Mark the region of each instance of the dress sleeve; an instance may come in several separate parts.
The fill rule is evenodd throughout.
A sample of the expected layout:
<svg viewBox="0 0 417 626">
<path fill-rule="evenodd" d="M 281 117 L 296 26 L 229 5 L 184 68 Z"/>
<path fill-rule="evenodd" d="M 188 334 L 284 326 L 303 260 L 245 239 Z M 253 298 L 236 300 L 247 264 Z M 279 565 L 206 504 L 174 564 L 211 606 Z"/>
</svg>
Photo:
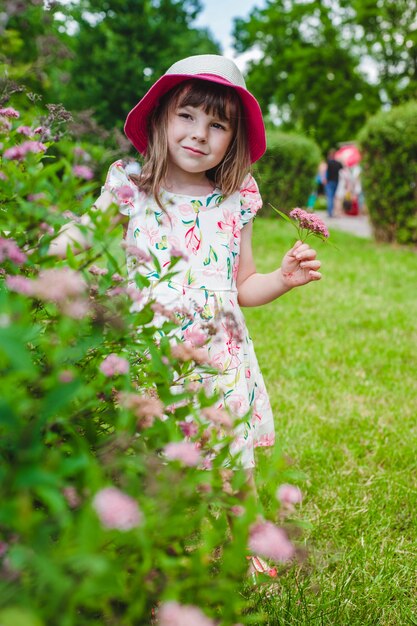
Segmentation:
<svg viewBox="0 0 417 626">
<path fill-rule="evenodd" d="M 254 218 L 258 211 L 262 206 L 262 199 L 256 182 L 252 175 L 248 174 L 244 181 L 240 190 L 240 218 L 242 227 L 247 224 L 250 220 Z"/>
<path fill-rule="evenodd" d="M 104 185 L 102 188 L 102 194 L 106 191 L 111 193 L 115 202 L 119 207 L 119 212 L 124 215 L 131 217 L 137 214 L 139 210 L 140 201 L 144 195 L 126 173 L 122 160 L 118 160 L 110 166 Z"/>
</svg>

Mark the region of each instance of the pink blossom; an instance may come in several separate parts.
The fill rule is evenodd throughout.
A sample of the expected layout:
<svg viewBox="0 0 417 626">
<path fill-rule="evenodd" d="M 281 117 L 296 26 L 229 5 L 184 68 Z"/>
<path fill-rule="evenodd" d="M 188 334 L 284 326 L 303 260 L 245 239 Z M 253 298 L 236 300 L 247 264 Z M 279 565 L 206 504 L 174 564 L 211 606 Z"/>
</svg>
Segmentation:
<svg viewBox="0 0 417 626">
<path fill-rule="evenodd" d="M 18 111 L 11 107 L 6 107 L 8 108 L 1 108 L 0 111 L 0 115 L 5 117 L 12 118 L 18 118 L 20 117 L 20 113 Z"/>
<path fill-rule="evenodd" d="M 105 376 L 110 377 L 117 375 L 121 375 L 126 374 L 129 370 L 129 362 L 125 358 L 119 357 L 116 354 L 112 353 L 106 357 L 100 365 L 100 369 Z"/>
<path fill-rule="evenodd" d="M 67 383 L 72 382 L 74 378 L 74 374 L 69 370 L 63 370 L 59 373 L 58 378 L 58 380 L 63 383 Z"/>
<path fill-rule="evenodd" d="M 183 252 L 183 251 L 178 248 L 174 247 L 171 247 L 170 252 L 170 256 L 176 258 L 182 258 L 183 260 L 187 261 L 189 260 L 189 256 Z"/>
<path fill-rule="evenodd" d="M 0 133 L 7 133 L 11 130 L 12 126 L 12 124 L 9 119 L 8 119 L 4 117 L 0 116 Z M 1 148 L 3 148 L 3 145 L 1 145 Z"/>
<path fill-rule="evenodd" d="M 12 291 L 26 295 L 32 295 L 32 281 L 25 277 L 17 275 L 18 276 L 10 276 L 12 275 L 6 277 L 6 283 L 8 288 Z"/>
<path fill-rule="evenodd" d="M 166 457 L 170 460 L 178 460 L 188 466 L 195 466 L 199 463 L 200 459 L 200 452 L 196 447 L 194 443 L 184 441 L 182 442 L 174 442 L 170 443 L 165 446 L 164 450 Z"/>
<path fill-rule="evenodd" d="M 76 158 L 81 158 L 88 161 L 91 158 L 88 152 L 87 152 L 82 148 L 78 146 L 76 146 L 73 151 Z"/>
<path fill-rule="evenodd" d="M 118 397 L 121 406 L 133 412 L 133 413 L 138 419 L 138 427 L 142 429 L 151 427 L 153 425 L 155 418 L 161 419 L 164 414 L 164 406 L 159 398 L 149 395 L 143 395 L 131 393 L 120 393 Z"/>
<path fill-rule="evenodd" d="M 38 141 L 26 141 L 21 144 L 14 146 L 10 148 L 5 151 L 3 156 L 8 159 L 15 160 L 21 160 L 29 153 L 38 153 L 43 152 L 47 150 L 47 146 L 42 143 Z"/>
<path fill-rule="evenodd" d="M 112 276 L 112 280 L 115 282 L 123 282 L 124 280 L 124 279 L 120 274 L 116 273 L 115 272 Z"/>
<path fill-rule="evenodd" d="M 324 238 L 328 238 L 329 234 L 328 230 L 325 224 L 320 217 L 313 213 L 311 213 L 300 208 L 295 208 L 289 213 L 290 217 L 298 221 L 300 229 L 305 229 L 309 231 L 314 234 L 318 235 Z"/>
<path fill-rule="evenodd" d="M 4 181 L 8 180 L 8 177 L 4 172 L 0 171 L 0 180 L 4 180 Z"/>
<path fill-rule="evenodd" d="M 116 190 L 117 197 L 120 203 L 126 203 L 130 201 L 134 196 L 134 192 L 131 187 L 127 185 L 124 185 L 119 188 Z"/>
<path fill-rule="evenodd" d="M 174 601 L 170 601 L 162 604 L 158 611 L 158 626 L 215 626 L 215 622 L 205 616 L 203 612 L 198 608 L 192 605 L 182 605 Z"/>
<path fill-rule="evenodd" d="M 171 352 L 173 357 L 179 360 L 184 362 L 188 361 L 193 360 L 198 364 L 203 364 L 208 363 L 208 353 L 206 348 L 197 348 L 193 347 L 190 343 L 184 341 L 184 343 L 175 345 L 171 348 Z"/>
<path fill-rule="evenodd" d="M 90 309 L 88 301 L 81 299 L 74 299 L 72 300 L 67 300 L 61 304 L 61 311 L 66 315 L 74 319 L 83 319 L 88 313 Z"/>
<path fill-rule="evenodd" d="M 206 343 L 207 339 L 207 334 L 203 331 L 201 329 L 198 325 L 196 325 L 186 329 L 184 332 L 184 339 L 189 342 L 194 346 L 200 347 Z"/>
<path fill-rule="evenodd" d="M 54 230 L 52 226 L 51 226 L 46 222 L 41 222 L 39 225 L 40 230 L 48 234 L 54 234 Z"/>
<path fill-rule="evenodd" d="M 126 288 L 126 293 L 132 301 L 136 303 L 140 303 L 143 299 L 144 297 L 143 293 L 136 287 L 134 286 L 130 286 Z"/>
<path fill-rule="evenodd" d="M 182 432 L 185 437 L 194 437 L 198 432 L 198 426 L 192 420 L 191 422 L 187 421 L 179 421 L 178 424 Z"/>
<path fill-rule="evenodd" d="M 232 428 L 233 424 L 232 418 L 230 416 L 225 410 L 213 406 L 203 408 L 201 412 L 202 416 L 213 423 L 226 428 Z"/>
<path fill-rule="evenodd" d="M 62 492 L 70 508 L 77 508 L 81 503 L 81 499 L 76 490 L 74 486 L 68 486 L 63 488 Z"/>
<path fill-rule="evenodd" d="M 33 281 L 33 291 L 34 295 L 42 300 L 50 300 L 58 302 L 62 302 L 70 298 L 80 296 L 86 289 L 86 283 L 80 274 L 75 271 L 67 268 L 61 269 L 47 269 L 40 272 L 38 279 Z"/>
<path fill-rule="evenodd" d="M 108 296 L 112 297 L 127 293 L 124 287 L 118 286 L 120 287 L 115 287 L 107 290 L 106 293 Z"/>
<path fill-rule="evenodd" d="M 96 511 L 102 525 L 108 529 L 117 529 L 123 531 L 128 531 L 140 525 L 142 521 L 142 514 L 136 501 L 126 494 L 114 487 L 109 487 L 101 490 L 96 494 L 93 500 L 93 506 Z"/>
<path fill-rule="evenodd" d="M 239 517 L 243 516 L 245 512 L 245 508 L 243 506 L 239 505 L 233 505 L 230 510 L 233 515 L 237 517 Z"/>
<path fill-rule="evenodd" d="M 298 504 L 302 502 L 302 495 L 301 491 L 298 487 L 288 484 L 283 484 L 277 489 L 276 496 L 279 501 L 285 505 L 291 505 Z"/>
<path fill-rule="evenodd" d="M 294 556 L 295 552 L 294 546 L 292 545 L 283 529 L 276 527 L 272 522 L 259 522 L 252 525 L 250 529 L 249 547 L 252 552 L 260 556 L 274 561 L 285 562 L 289 560 Z"/>
<path fill-rule="evenodd" d="M 74 176 L 87 180 L 91 180 L 94 176 L 94 171 L 93 173 L 92 169 L 87 166 L 81 165 L 74 165 L 72 169 L 72 172 Z"/>
<path fill-rule="evenodd" d="M 37 202 L 37 201 L 45 199 L 46 197 L 45 193 L 41 192 L 33 194 L 28 194 L 27 199 L 28 201 L 33 202 Z"/>
<path fill-rule="evenodd" d="M 102 275 L 106 275 L 108 273 L 108 269 L 104 268 L 101 268 L 93 264 L 93 265 L 90 266 L 88 271 L 93 275 L 98 275 L 98 276 Z"/>
<path fill-rule="evenodd" d="M 151 260 L 151 256 L 140 249 L 138 247 L 130 245 L 124 245 L 121 247 L 125 247 L 126 251 L 129 255 L 133 256 L 137 259 L 139 263 L 149 263 Z"/>
<path fill-rule="evenodd" d="M 22 125 L 18 127 L 17 126 L 16 132 L 17 132 L 24 135 L 25 136 L 31 136 L 33 133 L 32 129 L 28 126 Z"/>
<path fill-rule="evenodd" d="M 18 265 L 24 263 L 27 259 L 26 255 L 22 252 L 13 239 L 0 238 L 0 263 L 4 262 L 7 259 Z"/>
</svg>

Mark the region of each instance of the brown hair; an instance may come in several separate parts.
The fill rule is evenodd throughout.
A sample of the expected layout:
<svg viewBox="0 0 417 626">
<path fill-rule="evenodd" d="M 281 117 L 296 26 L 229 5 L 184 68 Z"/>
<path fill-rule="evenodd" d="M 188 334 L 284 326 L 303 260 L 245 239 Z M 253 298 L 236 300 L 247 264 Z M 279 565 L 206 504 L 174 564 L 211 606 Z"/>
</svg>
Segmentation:
<svg viewBox="0 0 417 626">
<path fill-rule="evenodd" d="M 207 81 L 191 79 L 181 83 L 167 92 L 161 99 L 158 105 L 150 115 L 148 121 L 148 144 L 143 167 L 139 176 L 131 175 L 132 179 L 141 190 L 154 196 L 159 206 L 163 209 L 160 197 L 160 189 L 167 172 L 167 154 L 168 150 L 167 133 L 168 114 L 175 108 L 186 106 L 202 107 L 207 114 L 214 114 L 221 120 L 229 121 L 233 131 L 233 136 L 224 158 L 216 167 L 206 172 L 207 177 L 222 191 L 223 196 L 227 197 L 239 189 L 245 177 L 250 170 L 251 163 L 243 107 L 237 92 L 231 87 Z"/>
</svg>

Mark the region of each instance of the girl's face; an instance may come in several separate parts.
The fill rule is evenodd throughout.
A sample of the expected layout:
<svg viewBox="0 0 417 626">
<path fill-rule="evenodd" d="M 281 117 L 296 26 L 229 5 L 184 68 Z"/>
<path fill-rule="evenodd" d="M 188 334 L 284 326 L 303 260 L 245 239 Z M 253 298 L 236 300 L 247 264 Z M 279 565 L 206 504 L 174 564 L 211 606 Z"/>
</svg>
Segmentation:
<svg viewBox="0 0 417 626">
<path fill-rule="evenodd" d="M 217 166 L 223 159 L 233 138 L 234 132 L 230 120 L 226 119 L 221 119 L 213 112 L 206 113 L 203 108 L 189 105 L 176 107 L 168 113 L 167 128 L 168 156 L 169 166 L 169 176 L 180 174 L 192 183 L 204 178 L 207 171 Z"/>
</svg>

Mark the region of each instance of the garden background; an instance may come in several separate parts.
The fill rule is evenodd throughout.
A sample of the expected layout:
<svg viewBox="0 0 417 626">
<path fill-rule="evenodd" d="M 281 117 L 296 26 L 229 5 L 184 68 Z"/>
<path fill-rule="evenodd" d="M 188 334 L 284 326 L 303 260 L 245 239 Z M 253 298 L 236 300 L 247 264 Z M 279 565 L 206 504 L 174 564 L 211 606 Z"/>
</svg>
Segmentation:
<svg viewBox="0 0 417 626">
<path fill-rule="evenodd" d="M 260 502 L 247 493 L 241 471 L 225 471 L 230 431 L 227 416 L 207 427 L 213 400 L 190 386 L 183 392 L 183 406 L 172 406 L 172 377 L 192 374 L 195 360 L 171 351 L 168 341 L 153 344 L 157 321 L 151 305 L 133 315 L 129 313 L 132 295 L 125 283 L 121 227 L 114 224 L 117 206 L 104 215 L 91 210 L 110 164 L 118 158 L 136 158 L 122 134 L 123 119 L 134 102 L 173 61 L 186 55 L 221 51 L 212 33 L 194 26 L 202 4 L 192 0 L 83 0 L 71 3 L 7 0 L 2 8 L 1 143 L 0 347 L 1 393 L 0 623 L 4 626 L 140 625 L 159 619 L 161 624 L 268 624 L 389 625 L 416 624 L 416 408 L 417 78 L 417 2 L 377 0 L 325 2 L 270 1 L 235 23 L 235 51 L 261 51 L 247 67 L 247 81 L 266 113 L 269 149 L 256 171 L 265 201 L 264 217 L 255 222 L 254 247 L 259 271 L 272 271 L 295 236 L 291 226 L 268 210 L 269 202 L 286 211 L 306 204 L 319 161 L 330 147 L 353 140 L 361 146 L 366 204 L 374 235 L 370 240 L 331 230 L 330 243 L 317 242 L 324 280 L 265 307 L 245 311 L 276 416 L 278 444 L 272 456 L 260 455 L 257 476 Z M 255 588 L 246 575 L 245 551 L 262 525 L 269 524 L 278 572 L 273 589 L 265 578 Z M 92 247 L 63 261 L 48 255 L 48 247 L 68 221 L 76 221 Z M 199 457 L 168 446 L 183 443 L 184 420 L 191 410 L 196 424 L 191 438 L 202 446 Z M 283 483 L 299 487 L 304 499 L 296 506 L 276 491 Z M 176 321 L 167 318 L 162 330 L 170 331 Z M 168 280 L 177 260 L 173 261 L 161 280 Z M 172 419 L 160 419 L 170 404 Z M 225 539 L 231 516 L 234 532 Z M 106 509 L 109 501 L 122 517 Z"/>
</svg>

